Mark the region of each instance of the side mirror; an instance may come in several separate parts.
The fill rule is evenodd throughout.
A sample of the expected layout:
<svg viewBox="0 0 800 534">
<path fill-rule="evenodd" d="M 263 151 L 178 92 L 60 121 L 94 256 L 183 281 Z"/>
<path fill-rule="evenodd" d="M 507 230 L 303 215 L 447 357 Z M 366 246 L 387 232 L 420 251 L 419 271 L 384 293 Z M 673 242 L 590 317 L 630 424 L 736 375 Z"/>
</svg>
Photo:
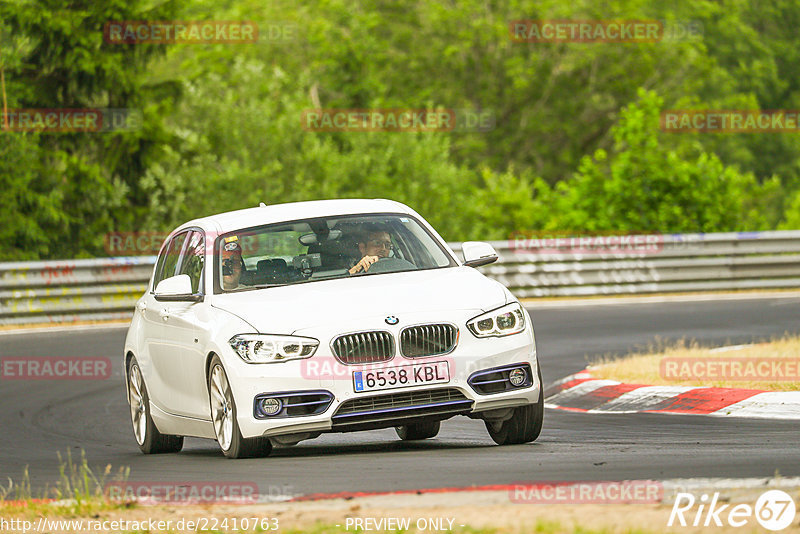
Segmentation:
<svg viewBox="0 0 800 534">
<path fill-rule="evenodd" d="M 158 283 L 155 290 L 155 299 L 159 301 L 203 301 L 203 294 L 192 294 L 191 279 L 187 274 L 182 274 L 167 278 Z"/>
<path fill-rule="evenodd" d="M 495 262 L 498 258 L 497 252 L 491 244 L 483 242 L 475 242 L 471 241 L 462 243 L 462 252 L 464 259 L 464 265 L 472 267 L 476 267 L 489 264 Z"/>
</svg>

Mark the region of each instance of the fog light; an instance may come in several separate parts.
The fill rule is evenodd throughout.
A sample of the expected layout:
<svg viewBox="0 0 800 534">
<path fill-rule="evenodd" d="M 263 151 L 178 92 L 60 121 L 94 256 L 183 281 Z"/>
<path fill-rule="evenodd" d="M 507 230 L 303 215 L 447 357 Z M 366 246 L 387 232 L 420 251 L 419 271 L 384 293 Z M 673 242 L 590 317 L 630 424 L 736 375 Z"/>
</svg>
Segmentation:
<svg viewBox="0 0 800 534">
<path fill-rule="evenodd" d="M 509 380 L 512 385 L 516 387 L 520 386 L 525 383 L 527 379 L 527 375 L 524 369 L 518 368 L 512 370 L 509 374 Z"/>
<path fill-rule="evenodd" d="M 270 416 L 278 414 L 281 410 L 283 406 L 281 400 L 276 398 L 265 398 L 260 401 L 260 409 L 265 415 Z"/>
</svg>

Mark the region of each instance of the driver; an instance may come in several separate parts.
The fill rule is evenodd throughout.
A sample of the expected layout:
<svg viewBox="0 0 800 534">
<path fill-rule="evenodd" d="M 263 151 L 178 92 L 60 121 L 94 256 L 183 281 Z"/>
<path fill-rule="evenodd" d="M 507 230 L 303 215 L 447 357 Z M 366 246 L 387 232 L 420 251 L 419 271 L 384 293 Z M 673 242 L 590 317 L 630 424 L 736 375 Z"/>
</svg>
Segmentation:
<svg viewBox="0 0 800 534">
<path fill-rule="evenodd" d="M 234 290 L 243 287 L 240 283 L 240 278 L 243 270 L 242 249 L 237 240 L 233 240 L 223 244 L 222 257 L 223 290 Z"/>
<path fill-rule="evenodd" d="M 352 275 L 362 271 L 367 272 L 372 264 L 383 258 L 387 258 L 392 250 L 393 246 L 390 234 L 385 230 L 378 228 L 373 228 L 365 233 L 366 238 L 361 240 L 358 244 L 359 250 L 363 257 L 347 272 Z"/>
</svg>

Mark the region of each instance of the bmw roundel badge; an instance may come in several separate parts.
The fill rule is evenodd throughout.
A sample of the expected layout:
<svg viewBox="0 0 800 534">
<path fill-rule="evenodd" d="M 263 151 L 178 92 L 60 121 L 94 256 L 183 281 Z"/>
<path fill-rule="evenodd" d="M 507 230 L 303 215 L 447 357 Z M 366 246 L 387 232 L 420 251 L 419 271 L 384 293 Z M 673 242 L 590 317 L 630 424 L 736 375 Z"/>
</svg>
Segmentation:
<svg viewBox="0 0 800 534">
<path fill-rule="evenodd" d="M 395 325 L 399 323 L 399 319 L 395 316 L 389 316 L 385 318 L 385 322 L 389 325 Z"/>
</svg>

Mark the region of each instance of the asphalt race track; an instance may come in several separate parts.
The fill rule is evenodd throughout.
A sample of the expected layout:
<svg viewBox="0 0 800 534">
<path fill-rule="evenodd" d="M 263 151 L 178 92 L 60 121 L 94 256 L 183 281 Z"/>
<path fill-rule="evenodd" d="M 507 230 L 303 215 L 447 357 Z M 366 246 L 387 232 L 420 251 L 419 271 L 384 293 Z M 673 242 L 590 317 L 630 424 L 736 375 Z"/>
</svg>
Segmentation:
<svg viewBox="0 0 800 534">
<path fill-rule="evenodd" d="M 54 484 L 58 477 L 57 451 L 79 455 L 82 448 L 95 472 L 101 473 L 107 464 L 131 467 L 129 481 L 198 481 L 257 482 L 262 494 L 275 494 L 278 489 L 296 494 L 403 490 L 425 488 L 497 484 L 527 481 L 657 479 L 700 477 L 739 477 L 800 476 L 797 422 L 656 414 L 610 415 L 546 411 L 543 435 L 534 444 L 496 447 L 480 421 L 460 417 L 444 422 L 438 438 L 416 443 L 401 443 L 392 429 L 351 434 L 328 434 L 290 448 L 276 448 L 269 458 L 227 461 L 212 440 L 188 439 L 182 453 L 170 455 L 142 456 L 135 443 L 124 396 L 121 359 L 125 328 L 0 335 L 0 356 L 110 356 L 114 365 L 111 379 L 102 381 L 30 381 L 0 380 L 0 485 L 10 477 L 17 481 L 28 464 L 34 489 Z M 546 384 L 584 368 L 588 357 L 609 353 L 623 353 L 646 345 L 656 339 L 695 339 L 705 344 L 734 344 L 800 331 L 800 298 L 764 298 L 694 302 L 646 303 L 537 308 L 535 304 L 527 306 L 536 326 L 537 344 Z"/>
</svg>

